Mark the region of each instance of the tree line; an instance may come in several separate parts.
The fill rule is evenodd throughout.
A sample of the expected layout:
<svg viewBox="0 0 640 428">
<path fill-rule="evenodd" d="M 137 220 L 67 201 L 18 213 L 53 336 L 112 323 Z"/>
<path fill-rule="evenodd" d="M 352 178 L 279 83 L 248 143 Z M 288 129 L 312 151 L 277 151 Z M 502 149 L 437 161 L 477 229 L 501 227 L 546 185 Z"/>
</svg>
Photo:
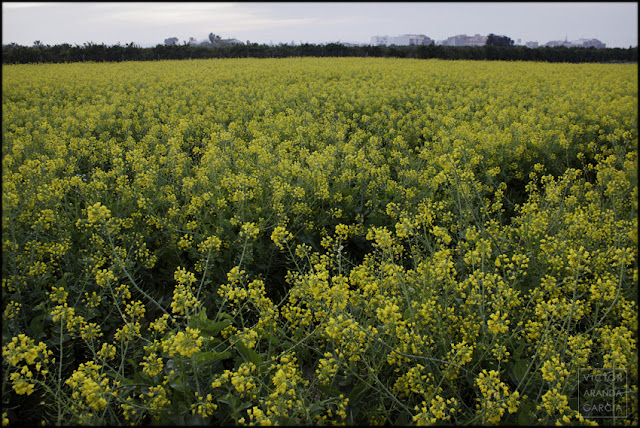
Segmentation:
<svg viewBox="0 0 640 428">
<path fill-rule="evenodd" d="M 338 43 L 322 44 L 279 45 L 253 44 L 216 47 L 186 45 L 158 45 L 154 47 L 144 48 L 133 43 L 110 45 L 91 43 L 80 45 L 61 44 L 52 46 L 42 44 L 37 40 L 33 46 L 22 46 L 14 43 L 2 46 L 2 64 L 94 62 L 144 61 L 157 60 L 225 58 L 274 58 L 297 57 L 386 57 L 428 59 L 432 58 L 452 60 L 493 60 L 559 62 L 579 63 L 586 62 L 637 62 L 637 47 L 621 48 L 610 48 L 548 47 L 530 48 L 522 46 L 496 46 L 492 45 L 463 47 L 427 45 L 409 46 L 349 46 Z"/>
</svg>

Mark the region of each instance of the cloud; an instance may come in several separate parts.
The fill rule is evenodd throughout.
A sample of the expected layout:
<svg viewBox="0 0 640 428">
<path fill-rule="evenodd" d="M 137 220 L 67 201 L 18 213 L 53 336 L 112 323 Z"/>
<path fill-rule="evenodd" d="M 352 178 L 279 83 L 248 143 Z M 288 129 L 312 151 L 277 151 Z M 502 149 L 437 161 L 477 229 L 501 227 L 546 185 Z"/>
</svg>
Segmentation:
<svg viewBox="0 0 640 428">
<path fill-rule="evenodd" d="M 179 24 L 184 24 L 202 22 L 218 16 L 224 16 L 228 15 L 231 4 L 219 3 L 122 3 L 115 4 L 110 3 L 94 4 L 91 13 L 99 13 L 103 21 L 115 21 L 124 24 L 154 24 L 158 25 Z"/>
<path fill-rule="evenodd" d="M 100 8 L 100 22 L 105 23 L 110 23 L 113 27 L 126 28 L 134 25 L 139 28 L 153 29 L 171 26 L 176 29 L 188 26 L 194 33 L 204 31 L 229 32 L 305 26 L 316 22 L 316 18 L 278 18 L 261 15 L 255 11 L 243 10 L 230 3 L 158 3 L 131 3 L 129 4 L 100 4 L 95 6 Z"/>
<path fill-rule="evenodd" d="M 20 9 L 37 7 L 48 6 L 54 6 L 60 3 L 48 2 L 2 2 L 2 10 L 16 9 Z"/>
</svg>

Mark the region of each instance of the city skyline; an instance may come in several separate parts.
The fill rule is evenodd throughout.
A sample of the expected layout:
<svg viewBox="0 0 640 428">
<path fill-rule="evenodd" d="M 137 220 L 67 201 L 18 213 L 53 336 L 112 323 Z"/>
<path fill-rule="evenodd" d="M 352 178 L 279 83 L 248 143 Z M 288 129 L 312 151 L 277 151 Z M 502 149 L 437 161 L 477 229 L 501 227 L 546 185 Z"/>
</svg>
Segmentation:
<svg viewBox="0 0 640 428">
<path fill-rule="evenodd" d="M 548 42 L 558 40 L 598 39 L 609 47 L 637 46 L 637 2 L 588 3 L 314 3 L 31 3 L 3 2 L 3 44 L 32 45 L 35 40 L 51 45 L 66 43 L 81 45 L 88 42 L 111 45 L 134 43 L 141 46 L 154 46 L 171 37 L 177 37 L 182 42 L 192 37 L 204 41 L 211 32 L 224 37 L 264 44 L 305 43 L 321 44 L 334 42 L 368 44 L 374 35 L 424 34 L 437 42 L 459 34 L 505 35 L 522 43 L 537 42 L 541 46 Z"/>
</svg>

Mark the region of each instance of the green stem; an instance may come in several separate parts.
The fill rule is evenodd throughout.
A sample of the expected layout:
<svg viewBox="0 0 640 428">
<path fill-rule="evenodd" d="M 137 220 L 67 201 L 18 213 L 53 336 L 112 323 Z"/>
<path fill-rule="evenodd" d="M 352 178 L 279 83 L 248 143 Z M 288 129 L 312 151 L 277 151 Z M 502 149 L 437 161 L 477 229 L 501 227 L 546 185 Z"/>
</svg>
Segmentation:
<svg viewBox="0 0 640 428">
<path fill-rule="evenodd" d="M 125 274 L 135 289 L 139 292 L 146 298 L 152 302 L 163 312 L 169 316 L 171 316 L 159 303 L 138 286 L 125 267 L 124 264 L 115 250 L 115 246 L 110 233 L 107 233 L 113 254 L 114 254 L 118 263 Z"/>
<path fill-rule="evenodd" d="M 57 387 L 58 391 L 57 392 L 57 396 L 59 397 L 63 395 L 61 390 L 62 380 L 62 372 L 63 350 L 63 320 L 61 317 L 60 322 L 60 334 L 59 349 L 60 353 L 59 357 L 58 380 Z M 61 425 L 62 418 L 61 405 L 60 400 L 57 400 L 58 408 L 57 425 Z"/>
</svg>

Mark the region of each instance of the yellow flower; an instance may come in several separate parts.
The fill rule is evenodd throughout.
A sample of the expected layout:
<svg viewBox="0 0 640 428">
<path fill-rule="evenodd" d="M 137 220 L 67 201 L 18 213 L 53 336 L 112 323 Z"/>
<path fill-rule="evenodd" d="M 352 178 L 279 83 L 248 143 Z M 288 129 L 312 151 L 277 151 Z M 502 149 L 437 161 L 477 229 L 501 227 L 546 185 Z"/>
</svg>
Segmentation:
<svg viewBox="0 0 640 428">
<path fill-rule="evenodd" d="M 144 405 L 150 409 L 153 419 L 157 421 L 166 413 L 162 412 L 171 405 L 171 401 L 169 398 L 170 390 L 165 389 L 164 385 L 157 385 L 149 388 L 148 392 L 138 395 L 143 401 Z"/>
<path fill-rule="evenodd" d="M 214 249 L 212 250 L 218 251 L 219 250 L 222 243 L 220 239 L 218 237 L 214 236 L 209 236 L 207 239 L 198 245 L 198 250 L 202 253 L 206 253 L 211 250 Z"/>
<path fill-rule="evenodd" d="M 193 243 L 193 236 L 186 234 L 180 238 L 180 239 L 177 244 L 178 248 L 181 250 L 185 250 L 190 249 Z"/>
<path fill-rule="evenodd" d="M 111 270 L 105 269 L 100 269 L 96 274 L 96 282 L 100 287 L 104 287 L 109 285 L 112 282 L 117 280 L 116 276 L 115 276 Z"/>
<path fill-rule="evenodd" d="M 23 379 L 18 379 L 13 382 L 13 388 L 18 395 L 30 395 L 33 393 L 34 389 L 34 384 L 30 383 Z"/>
<path fill-rule="evenodd" d="M 496 335 L 508 332 L 508 326 L 511 322 L 507 319 L 508 315 L 507 312 L 501 315 L 501 311 L 497 311 L 489 316 L 489 320 L 487 322 L 487 326 L 492 333 Z"/>
<path fill-rule="evenodd" d="M 6 320 L 13 319 L 19 312 L 21 308 L 21 307 L 20 303 L 16 302 L 8 302 L 4 312 L 3 315 Z"/>
<path fill-rule="evenodd" d="M 103 343 L 103 344 L 101 348 L 97 353 L 99 356 L 106 360 L 110 360 L 115 358 L 116 353 L 116 349 L 115 345 L 108 343 Z"/>
<path fill-rule="evenodd" d="M 168 314 L 164 314 L 154 321 L 150 323 L 149 328 L 161 334 L 165 332 L 166 331 L 168 327 L 167 323 L 169 319 L 169 315 Z"/>
<path fill-rule="evenodd" d="M 478 414 L 482 416 L 482 420 L 492 424 L 496 424 L 500 421 L 506 410 L 510 413 L 517 411 L 518 401 L 519 395 L 518 390 L 511 394 L 507 385 L 500 381 L 498 372 L 494 370 L 489 371 L 483 370 L 476 379 L 475 384 L 480 390 L 482 397 L 477 399 L 478 403 L 476 407 Z"/>
<path fill-rule="evenodd" d="M 175 315 L 187 316 L 192 313 L 196 312 L 200 309 L 201 304 L 197 299 L 191 284 L 196 281 L 195 277 L 192 273 L 188 272 L 184 269 L 178 268 L 174 274 L 174 277 L 178 283 L 174 289 L 171 307 Z"/>
<path fill-rule="evenodd" d="M 205 418 L 212 416 L 214 412 L 218 406 L 213 402 L 213 398 L 211 394 L 207 394 L 207 397 L 202 397 L 196 390 L 195 395 L 197 401 L 191 405 L 192 410 L 192 414 L 198 414 Z"/>
<path fill-rule="evenodd" d="M 148 355 L 144 357 L 144 361 L 139 364 L 143 367 L 143 372 L 147 374 L 152 377 L 162 372 L 164 366 L 162 358 L 157 356 L 157 354 L 152 352 Z"/>
<path fill-rule="evenodd" d="M 250 222 L 242 224 L 242 229 L 240 235 L 242 237 L 250 238 L 254 238 L 258 235 L 259 231 L 259 229 L 254 222 Z"/>
<path fill-rule="evenodd" d="M 184 332 L 181 331 L 168 337 L 162 341 L 162 345 L 163 351 L 173 357 L 179 355 L 189 358 L 194 354 L 200 351 L 200 347 L 202 346 L 203 339 L 200 335 L 200 331 L 196 329 L 192 329 L 187 326 Z"/>
<path fill-rule="evenodd" d="M 274 230 L 271 235 L 272 240 L 280 249 L 284 249 L 284 244 L 293 238 L 292 234 L 286 230 L 286 228 L 282 226 L 277 226 Z"/>
<path fill-rule="evenodd" d="M 559 356 L 555 355 L 546 360 L 541 369 L 542 375 L 543 378 L 550 383 L 553 383 L 557 381 L 561 383 L 569 376 L 569 372 L 566 368 L 565 362 L 560 362 L 558 357 Z"/>
<path fill-rule="evenodd" d="M 85 401 L 76 401 L 75 404 L 84 407 L 98 411 L 105 410 L 107 403 L 107 399 L 110 399 L 110 390 L 111 392 L 110 382 L 105 373 L 101 371 L 102 366 L 97 365 L 92 361 L 80 364 L 78 368 L 65 383 L 74 391 L 72 397 L 77 398 L 83 397 Z"/>
<path fill-rule="evenodd" d="M 89 224 L 98 224 L 106 222 L 111 216 L 111 212 L 108 208 L 104 206 L 99 202 L 98 202 L 93 205 L 87 208 L 87 215 Z"/>
</svg>

